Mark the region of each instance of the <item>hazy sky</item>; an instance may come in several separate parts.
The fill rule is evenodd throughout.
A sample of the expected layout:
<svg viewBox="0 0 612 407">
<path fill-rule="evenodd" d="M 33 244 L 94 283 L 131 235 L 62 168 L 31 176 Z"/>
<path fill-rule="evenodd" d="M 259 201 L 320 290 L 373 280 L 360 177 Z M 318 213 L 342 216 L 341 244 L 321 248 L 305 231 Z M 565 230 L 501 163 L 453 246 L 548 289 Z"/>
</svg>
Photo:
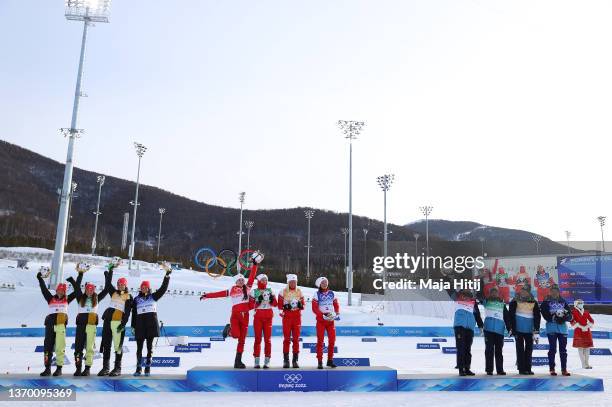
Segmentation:
<svg viewBox="0 0 612 407">
<path fill-rule="evenodd" d="M 383 199 L 375 177 L 389 171 L 397 176 L 388 197 L 388 220 L 402 224 L 419 219 L 418 205 L 433 204 L 433 218 L 478 221 L 489 225 L 526 229 L 562 241 L 568 228 L 577 240 L 599 239 L 598 215 L 612 215 L 610 186 L 602 180 L 609 175 L 612 98 L 612 4 L 608 1 L 416 1 L 358 0 L 195 1 L 114 0 L 110 24 L 98 24 L 90 30 L 84 88 L 89 97 L 83 99 L 79 125 L 88 133 L 76 144 L 76 166 L 127 179 L 135 179 L 136 163 L 132 141 L 139 141 L 150 147 L 143 160 L 142 181 L 206 203 L 237 207 L 239 191 L 246 190 L 246 209 L 310 206 L 339 211 L 348 211 L 348 145 L 334 123 L 339 119 L 365 120 L 368 124 L 354 146 L 354 213 L 382 219 Z M 82 24 L 64 20 L 62 0 L 0 0 L 0 138 L 64 162 L 67 142 L 56 129 L 69 127 Z"/>
</svg>

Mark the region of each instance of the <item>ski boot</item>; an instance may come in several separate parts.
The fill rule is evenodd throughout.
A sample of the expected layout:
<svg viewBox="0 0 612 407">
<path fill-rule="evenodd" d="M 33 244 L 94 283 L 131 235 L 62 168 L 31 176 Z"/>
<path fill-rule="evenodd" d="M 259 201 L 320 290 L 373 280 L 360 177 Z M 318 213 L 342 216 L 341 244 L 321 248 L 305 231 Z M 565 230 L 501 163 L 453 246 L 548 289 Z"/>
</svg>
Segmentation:
<svg viewBox="0 0 612 407">
<path fill-rule="evenodd" d="M 562 375 L 565 376 L 571 376 L 571 375 L 568 371 L 564 369 L 563 371 L 562 369 Z"/>
<path fill-rule="evenodd" d="M 254 367 L 255 369 L 259 369 L 260 367 L 260 357 L 255 357 L 254 360 Z"/>
<path fill-rule="evenodd" d="M 318 362 L 317 369 L 323 369 L 323 364 L 322 359 L 319 359 Z"/>
<path fill-rule="evenodd" d="M 82 355 L 80 354 L 75 353 L 75 367 L 76 369 L 73 375 L 74 376 L 81 376 L 82 374 Z"/>
<path fill-rule="evenodd" d="M 147 356 L 145 364 L 144 375 L 148 377 L 149 376 L 150 376 L 151 365 L 152 363 L 152 358 L 151 356 Z"/>
<path fill-rule="evenodd" d="M 465 375 L 468 376 L 475 376 L 475 373 L 470 370 L 470 368 L 468 368 L 464 370 Z"/>
<path fill-rule="evenodd" d="M 334 364 L 333 359 L 328 359 L 327 362 L 327 367 L 334 368 L 335 368 L 338 366 Z"/>
<path fill-rule="evenodd" d="M 270 367 L 270 357 L 265 357 L 264 360 L 264 364 L 263 368 L 265 369 L 269 369 Z"/>
<path fill-rule="evenodd" d="M 41 375 L 39 376 L 50 376 L 51 374 L 51 372 L 50 365 L 45 365 L 45 370 L 39 374 Z"/>
<path fill-rule="evenodd" d="M 499 375 L 504 376 L 508 374 L 504 371 L 500 371 L 496 373 L 498 374 L 496 375 Z"/>
<path fill-rule="evenodd" d="M 555 370 L 550 370 L 550 375 L 553 376 L 557 376 L 557 374 Z"/>
<path fill-rule="evenodd" d="M 292 364 L 292 368 L 299 368 L 298 361 L 298 357 L 299 353 L 295 352 L 293 354 Z"/>
<path fill-rule="evenodd" d="M 100 376 L 108 376 L 110 372 L 109 367 L 110 362 L 110 358 L 109 357 L 105 357 L 103 360 L 103 368 L 99 371 L 97 375 Z"/>
<path fill-rule="evenodd" d="M 138 358 L 137 363 L 136 370 L 133 375 L 133 376 L 137 376 L 137 377 L 142 375 L 142 358 Z"/>
<path fill-rule="evenodd" d="M 120 376 L 121 374 L 121 369 L 122 353 L 116 353 L 115 356 L 115 361 L 113 370 L 109 373 L 109 376 L 114 377 Z"/>
<path fill-rule="evenodd" d="M 289 362 L 289 353 L 284 353 L 283 356 L 283 368 L 288 368 L 290 367 Z"/>
<path fill-rule="evenodd" d="M 237 352 L 235 358 L 234 368 L 237 368 L 242 369 L 246 368 L 245 364 L 242 362 L 241 357 L 242 359 L 242 354 L 241 352 Z"/>
<path fill-rule="evenodd" d="M 56 368 L 52 375 L 52 376 L 57 377 L 62 375 L 62 366 L 56 366 Z"/>
<path fill-rule="evenodd" d="M 230 332 L 231 326 L 230 324 L 226 324 L 222 332 L 222 336 L 223 338 L 227 338 Z"/>
<path fill-rule="evenodd" d="M 88 366 L 86 365 L 81 374 L 81 376 L 86 377 L 86 376 L 90 376 L 90 366 Z"/>
</svg>

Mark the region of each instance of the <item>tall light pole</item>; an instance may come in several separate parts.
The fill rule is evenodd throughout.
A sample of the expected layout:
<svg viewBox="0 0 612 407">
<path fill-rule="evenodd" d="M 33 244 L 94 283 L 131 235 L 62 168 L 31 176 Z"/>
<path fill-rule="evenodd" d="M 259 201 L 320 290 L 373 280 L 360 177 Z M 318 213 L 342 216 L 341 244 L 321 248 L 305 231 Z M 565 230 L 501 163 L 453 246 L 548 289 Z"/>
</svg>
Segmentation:
<svg viewBox="0 0 612 407">
<path fill-rule="evenodd" d="M 605 252 L 604 230 L 604 228 L 607 218 L 606 216 L 599 216 L 595 219 L 597 219 L 600 225 L 601 232 L 602 248 L 602 252 Z"/>
<path fill-rule="evenodd" d="M 160 246 L 161 237 L 162 223 L 163 215 L 165 214 L 166 210 L 165 208 L 160 208 L 158 209 L 160 216 L 159 227 L 158 234 L 158 238 L 157 253 L 156 257 L 157 259 L 159 258 Z"/>
<path fill-rule="evenodd" d="M 238 235 L 239 235 L 238 250 L 238 252 L 239 256 L 242 250 L 242 244 L 241 244 L 243 232 L 242 230 L 243 216 L 243 207 L 245 199 L 245 192 L 240 192 L 239 194 L 240 208 L 240 223 Z M 238 272 L 242 271 L 241 270 L 240 261 L 236 262 Z"/>
<path fill-rule="evenodd" d="M 244 226 L 246 227 L 247 231 L 247 249 L 250 249 L 250 234 L 251 230 L 254 226 L 254 221 L 248 220 L 246 221 L 244 221 Z"/>
<path fill-rule="evenodd" d="M 346 271 L 347 263 L 347 236 L 349 233 L 349 229 L 347 228 L 341 228 L 341 232 L 344 237 L 344 268 Z"/>
<path fill-rule="evenodd" d="M 69 201 L 68 210 L 68 222 L 66 227 L 65 246 L 67 246 L 68 242 L 68 235 L 72 216 L 71 213 L 73 201 L 74 198 L 78 196 L 76 193 L 76 190 L 78 185 L 77 183 L 73 181 L 71 185 L 70 197 Z"/>
<path fill-rule="evenodd" d="M 108 23 L 110 0 L 99 0 L 92 4 L 86 3 L 82 0 L 66 0 L 65 17 L 69 20 L 83 21 L 83 29 L 80 53 L 74 97 L 71 124 L 70 128 L 64 128 L 60 130 L 69 141 L 61 196 L 53 258 L 49 285 L 54 288 L 57 284 L 63 280 L 63 260 L 67 225 L 68 221 L 68 204 L 73 172 L 73 160 L 75 139 L 85 132 L 77 127 L 80 98 L 85 96 L 82 90 L 82 82 L 88 26 L 93 22 Z"/>
<path fill-rule="evenodd" d="M 431 278 L 430 277 L 429 263 L 428 258 L 430 253 L 429 246 L 429 235 L 428 222 L 429 216 L 433 210 L 433 206 L 425 205 L 427 206 L 421 206 L 420 209 L 421 213 L 425 216 L 426 226 L 426 258 L 427 279 Z"/>
<path fill-rule="evenodd" d="M 484 246 L 485 238 L 481 236 L 480 238 L 479 236 L 479 240 L 481 244 L 481 254 L 484 258 L 485 253 L 484 250 Z"/>
<path fill-rule="evenodd" d="M 95 253 L 97 242 L 97 238 L 98 220 L 100 213 L 101 215 L 100 208 L 101 190 L 103 185 L 105 181 L 105 176 L 100 174 L 97 178 L 97 182 L 99 186 L 98 189 L 98 194 L 96 210 L 94 213 L 95 217 L 94 231 L 92 241 L 91 249 L 92 249 L 91 253 L 92 257 Z"/>
<path fill-rule="evenodd" d="M 541 236 L 537 235 L 533 235 L 532 238 L 532 239 L 536 244 L 536 254 L 539 254 L 539 244 L 541 240 Z"/>
<path fill-rule="evenodd" d="M 570 243 L 571 231 L 566 230 L 565 232 L 567 244 L 568 254 L 571 254 L 571 248 Z"/>
<path fill-rule="evenodd" d="M 384 197 L 384 227 L 383 232 L 384 236 L 383 241 L 383 256 L 385 259 L 388 255 L 388 244 L 387 221 L 387 194 L 394 180 L 394 174 L 386 174 L 377 177 L 377 182 L 380 188 L 382 189 Z M 386 268 L 383 271 L 383 285 L 387 280 L 387 275 Z"/>
<path fill-rule="evenodd" d="M 349 242 L 348 264 L 347 275 L 347 284 L 351 287 L 347 287 L 348 291 L 348 306 L 352 305 L 351 295 L 352 293 L 352 274 L 353 270 L 352 263 L 352 238 L 353 234 L 352 219 L 352 141 L 357 138 L 366 122 L 354 121 L 338 120 L 337 124 L 344 135 L 349 141 L 349 220 L 348 224 Z"/>
<path fill-rule="evenodd" d="M 142 156 L 143 156 L 147 149 L 147 147 L 140 143 L 135 142 L 134 144 L 138 158 L 138 166 L 136 186 L 135 194 L 135 198 L 133 202 L 134 207 L 133 214 L 131 236 L 131 241 L 129 249 L 129 260 L 128 267 L 130 271 L 132 268 L 132 263 L 135 250 L 135 233 L 136 221 L 137 209 L 139 205 L 138 199 L 139 189 L 139 180 Z"/>
<path fill-rule="evenodd" d="M 367 235 L 369 231 L 367 228 L 363 228 L 362 231 L 363 231 L 364 247 L 364 270 L 368 269 L 367 268 Z"/>
<path fill-rule="evenodd" d="M 420 236 L 420 234 L 418 233 L 414 233 L 413 235 L 415 239 L 415 256 L 419 257 L 418 256 L 418 240 Z"/>
<path fill-rule="evenodd" d="M 307 270 L 306 277 L 307 281 L 310 281 L 310 250 L 311 246 L 310 242 L 311 226 L 311 220 L 315 212 L 314 210 L 310 209 L 306 209 L 304 212 L 307 219 Z"/>
</svg>

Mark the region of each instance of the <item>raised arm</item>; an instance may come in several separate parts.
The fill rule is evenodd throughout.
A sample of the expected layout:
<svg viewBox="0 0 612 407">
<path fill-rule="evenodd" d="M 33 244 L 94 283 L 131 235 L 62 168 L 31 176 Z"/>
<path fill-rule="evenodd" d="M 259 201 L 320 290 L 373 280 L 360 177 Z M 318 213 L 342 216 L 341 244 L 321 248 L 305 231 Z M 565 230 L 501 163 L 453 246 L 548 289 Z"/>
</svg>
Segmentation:
<svg viewBox="0 0 612 407">
<path fill-rule="evenodd" d="M 258 272 L 258 264 L 256 263 L 254 263 L 250 272 L 248 280 L 246 285 L 250 288 L 252 287 L 254 280 Z"/>
<path fill-rule="evenodd" d="M 83 294 L 82 293 L 80 289 L 80 283 L 82 279 L 82 274 L 84 273 L 78 273 L 77 279 L 75 282 L 75 280 L 72 276 L 67 279 L 67 281 L 71 284 L 73 288 L 73 292 L 68 295 L 67 297 L 67 301 L 68 303 L 72 302 L 75 298 L 79 297 Z"/>
<path fill-rule="evenodd" d="M 152 298 L 156 301 L 157 301 L 164 295 L 167 290 L 169 285 L 170 275 L 166 274 L 163 279 L 162 284 L 159 289 L 152 294 Z"/>
<path fill-rule="evenodd" d="M 105 287 L 104 289 L 108 295 L 112 295 L 113 294 L 117 291 L 116 289 L 112 284 L 113 271 L 113 267 L 109 266 L 109 270 L 108 271 L 104 273 L 105 277 Z"/>
<path fill-rule="evenodd" d="M 48 289 L 44 280 L 41 273 L 39 271 L 36 276 L 38 280 L 41 292 L 47 303 L 51 300 L 53 296 Z"/>
<path fill-rule="evenodd" d="M 200 298 L 201 300 L 206 299 L 217 298 L 221 298 L 228 297 L 229 295 L 229 290 L 221 290 L 223 291 L 219 291 L 210 293 L 204 293 Z"/>
</svg>

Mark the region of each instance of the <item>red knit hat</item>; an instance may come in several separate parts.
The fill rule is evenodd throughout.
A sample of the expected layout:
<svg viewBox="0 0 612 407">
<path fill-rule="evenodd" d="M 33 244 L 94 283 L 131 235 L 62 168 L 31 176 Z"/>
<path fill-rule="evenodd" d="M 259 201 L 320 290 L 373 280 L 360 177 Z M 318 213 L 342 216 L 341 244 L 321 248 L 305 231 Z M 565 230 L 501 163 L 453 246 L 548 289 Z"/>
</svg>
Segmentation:
<svg viewBox="0 0 612 407">
<path fill-rule="evenodd" d="M 120 278 L 119 278 L 117 282 L 118 285 L 122 284 L 123 285 L 127 287 L 127 283 L 128 283 L 126 278 L 124 277 Z"/>
<path fill-rule="evenodd" d="M 146 288 L 150 290 L 150 282 L 147 280 L 143 280 L 141 283 L 140 288 L 143 289 L 141 288 Z"/>
<path fill-rule="evenodd" d="M 56 288 L 55 292 L 61 291 L 65 294 L 67 289 L 67 285 L 64 283 L 59 283 Z"/>
</svg>

